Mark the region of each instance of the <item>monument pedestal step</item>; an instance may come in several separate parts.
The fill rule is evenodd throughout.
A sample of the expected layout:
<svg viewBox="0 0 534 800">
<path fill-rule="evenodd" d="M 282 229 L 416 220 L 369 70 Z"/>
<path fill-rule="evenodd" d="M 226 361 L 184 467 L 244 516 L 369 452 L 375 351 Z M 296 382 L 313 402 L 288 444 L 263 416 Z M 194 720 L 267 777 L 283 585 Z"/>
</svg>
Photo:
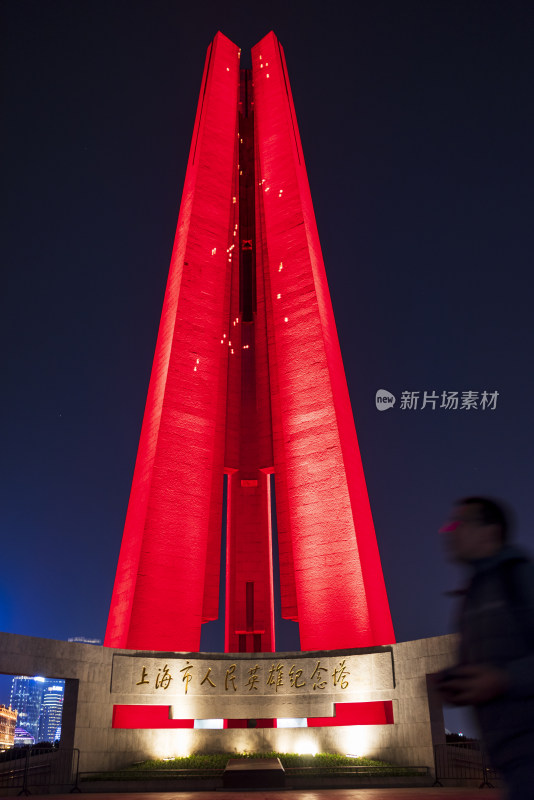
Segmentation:
<svg viewBox="0 0 534 800">
<path fill-rule="evenodd" d="M 260 758 L 256 759 L 236 758 L 229 760 L 223 775 L 223 788 L 228 789 L 252 789 L 285 788 L 285 773 L 279 758 Z"/>
</svg>

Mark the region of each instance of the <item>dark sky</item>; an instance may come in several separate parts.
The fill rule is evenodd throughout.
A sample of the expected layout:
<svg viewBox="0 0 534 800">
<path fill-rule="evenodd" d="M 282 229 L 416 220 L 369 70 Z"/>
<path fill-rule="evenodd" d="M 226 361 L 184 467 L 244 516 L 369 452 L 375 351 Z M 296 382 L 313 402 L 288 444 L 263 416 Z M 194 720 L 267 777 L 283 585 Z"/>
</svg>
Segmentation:
<svg viewBox="0 0 534 800">
<path fill-rule="evenodd" d="M 443 593 L 461 580 L 455 568 L 444 563 L 437 530 L 454 498 L 476 492 L 505 498 L 517 511 L 520 541 L 532 549 L 533 369 L 532 289 L 534 13 L 531 2 L 395 0 L 357 2 L 173 2 L 166 0 L 9 0 L 2 4 L 2 281 L 0 320 L 2 349 L 0 518 L 1 528 L 0 630 L 61 639 L 72 635 L 103 636 L 127 504 L 206 49 L 218 28 L 246 51 L 272 28 L 284 45 L 397 638 L 407 640 L 449 632 L 451 608 Z M 495 410 L 400 409 L 402 391 L 499 391 Z M 374 393 L 383 387 L 398 397 L 393 410 L 378 412 Z"/>
</svg>

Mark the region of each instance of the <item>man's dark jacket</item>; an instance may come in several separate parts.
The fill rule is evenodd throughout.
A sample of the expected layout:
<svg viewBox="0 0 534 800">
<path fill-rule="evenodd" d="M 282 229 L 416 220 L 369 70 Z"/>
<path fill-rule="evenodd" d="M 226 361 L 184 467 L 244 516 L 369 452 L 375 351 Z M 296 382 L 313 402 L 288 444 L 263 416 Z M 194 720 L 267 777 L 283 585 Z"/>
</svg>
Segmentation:
<svg viewBox="0 0 534 800">
<path fill-rule="evenodd" d="M 494 557 L 474 562 L 472 578 L 465 595 L 460 615 L 460 662 L 466 664 L 486 664 L 503 669 L 507 673 L 509 685 L 505 694 L 489 702 L 479 705 L 475 708 L 484 742 L 495 767 L 500 768 L 522 759 L 534 759 L 534 563 L 517 548 L 505 545 Z"/>
</svg>

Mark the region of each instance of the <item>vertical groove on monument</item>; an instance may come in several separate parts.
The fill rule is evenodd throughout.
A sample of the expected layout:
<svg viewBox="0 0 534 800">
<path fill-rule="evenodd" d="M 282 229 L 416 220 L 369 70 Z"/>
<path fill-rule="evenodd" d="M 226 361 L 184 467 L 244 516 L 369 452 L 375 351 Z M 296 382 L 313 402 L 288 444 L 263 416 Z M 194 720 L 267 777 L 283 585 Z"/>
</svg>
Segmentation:
<svg viewBox="0 0 534 800">
<path fill-rule="evenodd" d="M 233 430 L 234 441 L 227 447 L 226 468 L 230 470 L 227 530 L 227 548 L 225 646 L 227 652 L 274 651 L 274 613 L 269 474 L 272 470 L 272 446 L 269 389 L 265 335 L 265 306 L 259 302 L 256 272 L 255 165 L 253 89 L 250 70 L 241 70 L 238 128 L 239 153 L 236 168 L 239 178 L 239 224 L 235 238 L 238 255 L 233 264 L 233 285 L 238 285 L 240 294 L 234 293 L 234 304 L 231 312 L 232 342 L 230 361 L 235 357 L 236 365 L 230 372 L 228 387 L 228 416 L 238 421 Z"/>
<path fill-rule="evenodd" d="M 105 642 L 107 646 L 157 650 L 199 650 L 201 623 L 218 617 L 223 474 L 228 474 L 225 636 L 226 652 L 273 651 L 275 647 L 269 475 L 275 473 L 282 615 L 299 623 L 302 650 L 362 647 L 394 642 L 394 636 L 372 519 L 283 52 L 272 32 L 252 49 L 252 70 L 239 70 L 239 49 L 219 32 L 208 50 L 176 235 Z"/>
</svg>

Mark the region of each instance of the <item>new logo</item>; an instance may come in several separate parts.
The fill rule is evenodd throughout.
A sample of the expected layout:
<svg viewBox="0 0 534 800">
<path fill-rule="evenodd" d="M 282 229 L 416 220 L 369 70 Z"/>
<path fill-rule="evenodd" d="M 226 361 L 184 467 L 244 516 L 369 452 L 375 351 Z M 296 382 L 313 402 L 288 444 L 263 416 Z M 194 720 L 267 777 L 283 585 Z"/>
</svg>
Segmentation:
<svg viewBox="0 0 534 800">
<path fill-rule="evenodd" d="M 384 389 L 379 389 L 376 393 L 375 400 L 376 408 L 381 411 L 390 409 L 394 406 L 396 399 L 394 395 Z"/>
</svg>

